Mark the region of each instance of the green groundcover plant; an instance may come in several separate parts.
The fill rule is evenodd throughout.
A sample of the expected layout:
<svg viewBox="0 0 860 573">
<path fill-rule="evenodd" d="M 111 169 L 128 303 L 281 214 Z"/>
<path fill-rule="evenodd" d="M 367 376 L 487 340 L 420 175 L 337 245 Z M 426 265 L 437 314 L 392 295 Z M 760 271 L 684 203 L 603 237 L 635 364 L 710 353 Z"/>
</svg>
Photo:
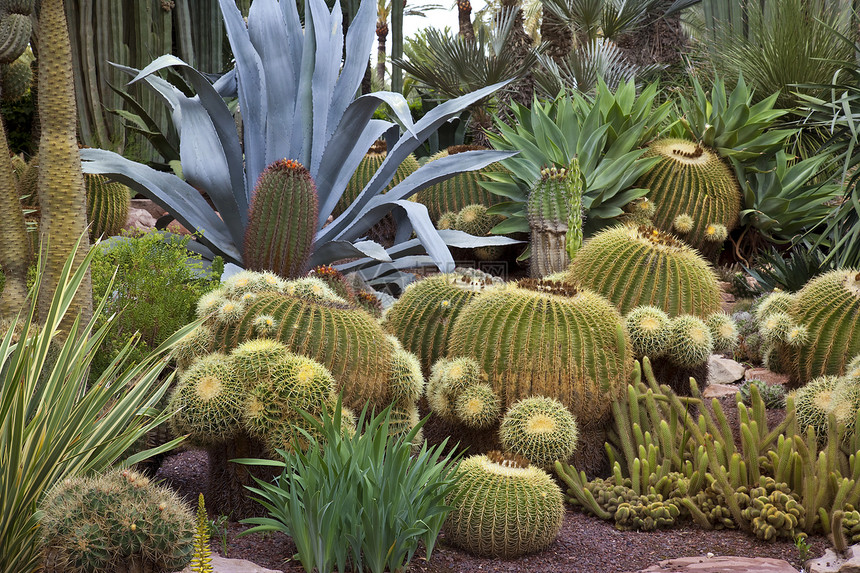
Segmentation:
<svg viewBox="0 0 860 573">
<path fill-rule="evenodd" d="M 280 531 L 292 537 L 297 547 L 298 558 L 306 572 L 328 573 L 336 569 L 341 573 L 350 565 L 353 571 L 404 571 L 422 541 L 426 549 L 426 558 L 430 558 L 438 533 L 450 509 L 445 500 L 453 488 L 457 466 L 450 454 L 442 456 L 446 441 L 428 450 L 425 443 L 413 457 L 413 443 L 424 421 L 406 435 L 389 433 L 389 408 L 370 418 L 365 408 L 356 424 L 360 431 L 351 434 L 342 422 L 340 399 L 333 413 L 324 410 L 320 421 L 306 413 L 301 413 L 312 426 L 311 432 L 299 429 L 310 446 L 303 453 L 297 443 L 292 451 L 277 450 L 285 461 L 242 459 L 233 461 L 247 464 L 272 466 L 283 470 L 273 483 L 257 480 L 259 487 L 250 489 L 269 513 L 269 517 L 249 518 L 242 522 L 257 525 L 246 532 Z"/>
<path fill-rule="evenodd" d="M 0 571 L 26 573 L 39 570 L 41 557 L 38 504 L 48 490 L 67 478 L 101 471 L 121 460 L 127 449 L 146 432 L 163 422 L 168 415 L 153 409 L 170 385 L 170 377 L 162 382 L 159 377 L 166 363 L 166 354 L 174 344 L 196 326 L 194 322 L 175 333 L 135 365 L 127 366 L 126 360 L 133 345 L 127 344 L 97 379 L 87 384 L 90 366 L 115 321 L 111 319 L 97 329 L 94 320 L 84 325 L 78 318 L 67 332 L 60 332 L 59 326 L 85 276 L 93 256 L 92 250 L 78 268 L 73 269 L 73 259 L 67 259 L 44 324 L 40 327 L 35 324 L 36 306 L 35 302 L 10 326 L 0 341 L 0 514 Z M 135 463 L 157 452 L 153 450 L 131 456 L 124 463 Z M 41 260 L 36 282 L 30 300 L 37 301 L 42 267 Z M 156 450 L 160 452 L 175 446 L 178 439 Z"/>
</svg>

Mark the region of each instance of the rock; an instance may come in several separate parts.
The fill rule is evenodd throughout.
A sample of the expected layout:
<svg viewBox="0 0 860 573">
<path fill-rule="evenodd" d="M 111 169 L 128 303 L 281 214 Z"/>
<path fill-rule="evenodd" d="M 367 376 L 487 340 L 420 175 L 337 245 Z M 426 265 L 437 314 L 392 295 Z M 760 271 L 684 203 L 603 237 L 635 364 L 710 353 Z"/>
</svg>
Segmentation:
<svg viewBox="0 0 860 573">
<path fill-rule="evenodd" d="M 775 373 L 765 368 L 749 368 L 744 374 L 744 379 L 749 380 L 756 379 L 761 380 L 769 384 L 776 384 L 785 385 L 788 381 L 788 375 L 780 374 Z"/>
<path fill-rule="evenodd" d="M 755 558 L 724 556 L 709 557 L 705 556 L 672 559 L 663 561 L 646 569 L 640 570 L 635 573 L 678 573 L 682 572 L 695 573 L 798 573 L 796 569 L 787 562 L 783 560 L 767 558 Z"/>
<path fill-rule="evenodd" d="M 149 199 L 132 199 L 130 206 L 134 209 L 141 209 L 147 211 L 155 220 L 164 215 L 166 211 Z"/>
<path fill-rule="evenodd" d="M 707 385 L 722 384 L 730 384 L 744 379 L 745 366 L 733 360 L 716 355 L 712 355 L 709 359 Z"/>
<path fill-rule="evenodd" d="M 728 396 L 734 396 L 739 390 L 738 386 L 722 384 L 709 384 L 702 393 L 703 397 L 708 399 L 715 398 L 720 398 Z"/>
<path fill-rule="evenodd" d="M 826 549 L 825 554 L 819 558 L 807 561 L 804 565 L 805 571 L 809 573 L 860 573 L 860 545 L 855 544 L 848 548 L 846 557 L 839 557 L 832 548 Z"/>
<path fill-rule="evenodd" d="M 138 230 L 146 232 L 155 228 L 156 220 L 147 210 L 135 208 L 130 208 L 126 223 L 123 228 L 125 230 Z"/>
<path fill-rule="evenodd" d="M 212 562 L 213 570 L 219 573 L 281 573 L 278 571 L 265 568 L 246 560 L 236 559 L 229 559 L 212 554 Z M 183 569 L 181 573 L 191 573 L 190 566 Z"/>
<path fill-rule="evenodd" d="M 731 287 L 731 283 L 724 281 L 717 281 L 720 288 L 721 307 L 724 312 L 731 314 L 733 310 L 736 300 L 735 296 L 730 291 Z"/>
</svg>

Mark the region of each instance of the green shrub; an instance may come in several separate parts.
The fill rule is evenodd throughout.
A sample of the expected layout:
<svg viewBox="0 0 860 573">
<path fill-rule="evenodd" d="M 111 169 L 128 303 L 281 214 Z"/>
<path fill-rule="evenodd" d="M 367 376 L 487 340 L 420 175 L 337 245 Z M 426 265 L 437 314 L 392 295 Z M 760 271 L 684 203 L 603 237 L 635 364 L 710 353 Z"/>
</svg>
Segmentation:
<svg viewBox="0 0 860 573">
<path fill-rule="evenodd" d="M 223 264 L 213 264 L 212 269 L 205 269 L 201 258 L 184 249 L 190 237 L 168 243 L 157 232 L 119 238 L 101 243 L 95 254 L 91 269 L 95 306 L 107 297 L 103 313 L 97 317 L 97 325 L 102 325 L 113 313 L 120 313 L 116 326 L 93 365 L 92 378 L 97 377 L 138 330 L 140 339 L 131 355 L 131 361 L 138 361 L 180 327 L 194 320 L 196 303 L 202 294 L 218 285 Z M 116 275 L 110 292 L 106 292 L 115 271 Z"/>
<path fill-rule="evenodd" d="M 257 526 L 245 532 L 280 531 L 292 537 L 296 545 L 298 557 L 306 572 L 328 573 L 336 569 L 342 573 L 351 564 L 351 570 L 378 573 L 404 570 L 422 541 L 425 545 L 427 558 L 431 556 L 437 535 L 449 511 L 445 499 L 453 488 L 456 469 L 449 454 L 442 457 L 445 442 L 428 450 L 425 444 L 416 456 L 412 456 L 412 440 L 420 430 L 421 422 L 406 435 L 389 436 L 390 413 L 389 408 L 368 420 L 363 410 L 357 425 L 364 433 L 343 432 L 340 400 L 332 413 L 323 409 L 322 422 L 304 414 L 315 430 L 304 435 L 312 443 L 305 454 L 297 446 L 290 451 L 279 450 L 285 461 L 243 459 L 235 461 L 251 465 L 265 465 L 283 468 L 282 474 L 272 483 L 257 479 L 258 488 L 249 488 L 268 512 L 270 516 L 242 520 Z"/>
</svg>

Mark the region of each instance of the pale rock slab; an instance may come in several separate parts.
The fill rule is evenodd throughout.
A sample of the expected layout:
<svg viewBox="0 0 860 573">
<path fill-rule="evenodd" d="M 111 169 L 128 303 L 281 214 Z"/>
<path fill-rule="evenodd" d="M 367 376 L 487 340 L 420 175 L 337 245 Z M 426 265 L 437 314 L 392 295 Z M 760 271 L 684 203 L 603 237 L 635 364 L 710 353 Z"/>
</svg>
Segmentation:
<svg viewBox="0 0 860 573">
<path fill-rule="evenodd" d="M 798 571 L 787 562 L 783 560 L 768 558 L 755 558 L 724 556 L 699 556 L 673 559 L 662 561 L 646 569 L 640 570 L 636 573 L 786 573 L 798 573 Z"/>
<path fill-rule="evenodd" d="M 860 545 L 856 545 L 849 546 L 846 557 L 837 556 L 835 552 L 832 548 L 827 548 L 823 557 L 805 562 L 805 571 L 808 573 L 860 573 Z"/>
<path fill-rule="evenodd" d="M 719 384 L 730 384 L 744 379 L 744 375 L 746 368 L 741 364 L 733 360 L 717 355 L 711 355 L 709 359 L 708 374 L 707 381 L 708 385 Z"/>
<path fill-rule="evenodd" d="M 280 573 L 280 571 L 268 569 L 246 560 L 236 559 L 230 559 L 212 554 L 212 566 L 214 571 L 218 573 Z M 191 573 L 190 566 L 183 569 L 181 573 Z"/>
</svg>

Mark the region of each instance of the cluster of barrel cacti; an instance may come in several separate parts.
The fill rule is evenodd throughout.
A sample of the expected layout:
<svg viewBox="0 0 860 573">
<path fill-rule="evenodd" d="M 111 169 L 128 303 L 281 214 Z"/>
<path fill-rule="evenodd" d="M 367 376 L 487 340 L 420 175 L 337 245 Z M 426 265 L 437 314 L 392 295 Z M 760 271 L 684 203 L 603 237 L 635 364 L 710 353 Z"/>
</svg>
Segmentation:
<svg viewBox="0 0 860 573">
<path fill-rule="evenodd" d="M 44 543 L 44 570 L 48 573 L 86 573 L 106 571 L 178 571 L 192 559 L 193 516 L 182 500 L 170 489 L 155 484 L 146 477 L 131 470 L 115 469 L 102 476 L 72 478 L 59 484 L 42 502 L 41 530 Z"/>
<path fill-rule="evenodd" d="M 760 334 L 767 346 L 764 355 L 766 365 L 772 370 L 788 374 L 792 385 L 797 387 L 819 376 L 829 375 L 838 376 L 845 373 L 849 361 L 860 352 L 860 331 L 856 327 L 856 318 L 860 312 L 860 273 L 854 270 L 844 269 L 828 272 L 813 279 L 795 294 L 778 291 L 771 294 L 760 303 L 756 312 Z"/>
<path fill-rule="evenodd" d="M 714 351 L 730 351 L 737 341 L 737 329 L 730 316 L 721 312 L 712 313 L 703 320 L 692 315 L 682 314 L 671 318 L 661 309 L 651 306 L 641 306 L 635 308 L 625 316 L 625 324 L 633 346 L 633 350 L 638 358 L 646 356 L 652 359 L 666 357 L 678 367 L 692 367 L 705 363 Z"/>
<path fill-rule="evenodd" d="M 809 427 L 813 430 L 821 443 L 826 441 L 828 434 L 829 418 L 831 414 L 835 417 L 836 422 L 845 428 L 844 440 L 850 439 L 855 432 L 856 418 L 860 408 L 860 353 L 847 366 L 845 375 L 841 376 L 824 375 L 816 378 L 794 392 L 794 400 L 798 425 L 804 433 Z"/>
<path fill-rule="evenodd" d="M 614 421 L 606 446 L 612 466 L 612 477 L 589 481 L 584 473 L 561 462 L 554 464 L 558 474 L 568 487 L 565 499 L 603 519 L 614 520 L 619 528 L 645 529 L 673 523 L 676 519 L 691 519 L 705 529 L 740 528 L 768 541 L 779 538 L 793 539 L 817 532 L 831 533 L 833 527 L 846 538 L 853 539 L 860 531 L 854 510 L 860 500 L 860 487 L 852 477 L 860 468 L 854 456 L 859 439 L 830 411 L 825 417 L 821 450 L 814 433 L 801 428 L 800 396 L 795 410 L 795 396 L 787 396 L 786 417 L 777 427 L 768 430 L 765 405 L 756 385 L 750 385 L 750 407 L 738 396 L 741 445 L 736 444 L 719 400 L 713 400 L 710 408 L 704 408 L 701 394 L 693 384 L 693 397 L 682 398 L 656 381 L 647 358 L 643 360 L 644 382 L 637 367 L 634 383 L 628 386 L 627 398 L 613 404 Z M 860 358 L 851 365 L 860 372 Z"/>
<path fill-rule="evenodd" d="M 442 527 L 449 542 L 479 556 L 513 558 L 544 549 L 554 541 L 561 528 L 564 511 L 562 492 L 550 475 L 521 458 L 490 451 L 487 455 L 474 455 L 462 461 L 457 472 L 454 489 L 449 500 L 453 508 Z"/>
</svg>

